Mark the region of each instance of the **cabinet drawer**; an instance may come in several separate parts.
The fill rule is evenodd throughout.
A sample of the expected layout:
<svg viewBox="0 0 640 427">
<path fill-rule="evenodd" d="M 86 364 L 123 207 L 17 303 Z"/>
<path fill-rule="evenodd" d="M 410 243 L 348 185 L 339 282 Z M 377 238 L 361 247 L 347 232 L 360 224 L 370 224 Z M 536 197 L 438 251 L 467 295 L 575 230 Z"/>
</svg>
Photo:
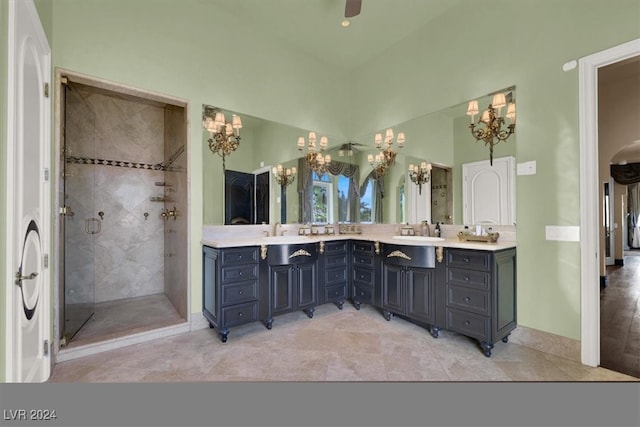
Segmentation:
<svg viewBox="0 0 640 427">
<path fill-rule="evenodd" d="M 328 286 L 334 284 L 343 283 L 347 283 L 347 270 L 345 266 L 334 268 L 330 268 L 325 271 L 325 285 Z"/>
<path fill-rule="evenodd" d="M 374 257 L 372 256 L 363 254 L 355 253 L 353 257 L 354 267 L 359 266 L 365 266 L 371 268 L 373 268 L 374 262 Z"/>
<path fill-rule="evenodd" d="M 325 300 L 330 301 L 345 299 L 346 297 L 346 283 L 341 285 L 331 286 L 325 288 Z"/>
<path fill-rule="evenodd" d="M 333 266 L 346 266 L 347 262 L 347 257 L 346 253 L 341 253 L 343 254 L 326 255 L 325 258 L 325 264 L 327 268 L 329 268 Z"/>
<path fill-rule="evenodd" d="M 224 266 L 244 264 L 251 263 L 258 263 L 258 247 L 243 247 L 241 248 L 226 248 L 221 251 L 221 265 Z"/>
<path fill-rule="evenodd" d="M 421 246 L 401 245 L 385 244 L 383 248 L 383 256 L 384 262 L 400 266 L 428 268 L 435 268 L 435 250 L 434 246 Z"/>
<path fill-rule="evenodd" d="M 257 280 L 258 276 L 258 264 L 251 264 L 247 265 L 243 265 L 230 267 L 223 267 L 221 270 L 221 283 L 223 284 L 236 282 L 240 281 Z"/>
<path fill-rule="evenodd" d="M 446 265 L 450 267 L 460 267 L 485 271 L 489 271 L 490 267 L 490 254 L 486 252 L 474 250 L 452 250 L 450 249 L 446 251 Z"/>
<path fill-rule="evenodd" d="M 258 298 L 258 281 L 254 280 L 249 282 L 244 282 L 231 285 L 225 285 L 221 286 L 221 305 L 227 305 L 234 304 L 246 301 L 252 301 Z"/>
<path fill-rule="evenodd" d="M 342 253 L 346 254 L 347 250 L 347 241 L 337 241 L 333 242 L 326 242 L 325 247 L 325 254 L 330 255 L 335 254 Z"/>
<path fill-rule="evenodd" d="M 250 303 L 239 304 L 222 308 L 222 320 L 221 324 L 228 328 L 234 326 L 258 320 L 258 301 L 248 302 Z"/>
<path fill-rule="evenodd" d="M 489 289 L 490 281 L 490 274 L 484 272 L 473 270 L 458 268 L 447 268 L 446 273 L 446 280 L 448 284 L 454 284 L 472 287 L 482 289 Z"/>
<path fill-rule="evenodd" d="M 374 285 L 374 271 L 367 268 L 363 268 L 359 266 L 354 266 L 353 273 L 353 280 L 357 282 L 362 282 L 368 285 Z"/>
<path fill-rule="evenodd" d="M 447 306 L 475 312 L 479 314 L 490 315 L 490 309 L 489 292 L 474 289 L 462 286 L 452 285 L 447 285 Z"/>
<path fill-rule="evenodd" d="M 360 252 L 366 254 L 373 255 L 375 250 L 374 248 L 374 244 L 371 242 L 360 241 L 357 241 L 353 242 L 353 248 L 354 252 Z"/>
<path fill-rule="evenodd" d="M 488 340 L 490 328 L 490 318 L 486 316 L 450 308 L 446 308 L 446 328 L 480 340 Z"/>
<path fill-rule="evenodd" d="M 374 288 L 370 286 L 366 286 L 357 284 L 353 286 L 353 299 L 363 303 L 374 304 Z"/>
</svg>

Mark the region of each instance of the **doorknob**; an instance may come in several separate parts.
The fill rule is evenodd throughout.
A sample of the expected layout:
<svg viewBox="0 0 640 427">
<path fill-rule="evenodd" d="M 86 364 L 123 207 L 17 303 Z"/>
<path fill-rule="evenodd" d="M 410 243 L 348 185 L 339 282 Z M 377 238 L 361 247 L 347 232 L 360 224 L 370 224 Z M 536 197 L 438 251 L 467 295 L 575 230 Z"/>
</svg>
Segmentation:
<svg viewBox="0 0 640 427">
<path fill-rule="evenodd" d="M 22 276 L 20 271 L 19 270 L 16 274 L 15 284 L 19 286 L 21 286 L 22 282 L 25 280 L 31 280 L 37 277 L 38 273 L 37 272 L 33 272 L 27 276 Z"/>
</svg>

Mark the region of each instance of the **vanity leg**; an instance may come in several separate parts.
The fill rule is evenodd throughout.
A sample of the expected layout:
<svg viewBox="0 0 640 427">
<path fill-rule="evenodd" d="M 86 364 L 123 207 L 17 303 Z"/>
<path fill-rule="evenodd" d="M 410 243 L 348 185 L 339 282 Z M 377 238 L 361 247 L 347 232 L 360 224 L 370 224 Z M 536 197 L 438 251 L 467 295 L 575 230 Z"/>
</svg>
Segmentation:
<svg viewBox="0 0 640 427">
<path fill-rule="evenodd" d="M 338 310 L 342 310 L 344 305 L 344 299 L 339 300 L 337 303 L 336 302 L 338 308 L 340 309 Z"/>
<path fill-rule="evenodd" d="M 213 329 L 214 327 L 214 326 L 210 321 L 209 323 L 209 328 Z"/>
<path fill-rule="evenodd" d="M 361 306 L 361 305 L 360 301 L 356 300 L 353 300 L 353 304 L 356 309 L 356 310 L 360 310 Z"/>
<path fill-rule="evenodd" d="M 392 320 L 391 319 L 392 313 L 390 311 L 384 310 L 383 312 L 384 318 L 388 321 Z"/>
<path fill-rule="evenodd" d="M 508 334 L 504 337 L 502 338 L 502 342 L 504 343 L 508 343 L 509 339 L 510 333 Z"/>
<path fill-rule="evenodd" d="M 494 345 L 490 343 L 483 341 L 479 343 L 480 344 L 483 350 L 483 352 L 486 357 L 490 357 L 491 355 L 491 350 L 493 349 Z"/>
<path fill-rule="evenodd" d="M 431 334 L 433 338 L 438 338 L 440 334 L 440 328 L 435 326 L 431 326 L 430 329 L 430 334 Z"/>
<path fill-rule="evenodd" d="M 229 331 L 227 328 L 225 328 L 220 331 L 220 337 L 222 342 L 225 343 L 226 343 L 228 339 L 228 335 Z"/>
<path fill-rule="evenodd" d="M 270 317 L 264 320 L 265 327 L 269 330 L 273 329 L 272 328 L 273 320 L 274 319 Z"/>
<path fill-rule="evenodd" d="M 313 314 L 315 310 L 315 308 L 314 307 L 310 307 L 310 308 L 303 310 L 307 315 L 309 318 L 313 318 Z"/>
</svg>

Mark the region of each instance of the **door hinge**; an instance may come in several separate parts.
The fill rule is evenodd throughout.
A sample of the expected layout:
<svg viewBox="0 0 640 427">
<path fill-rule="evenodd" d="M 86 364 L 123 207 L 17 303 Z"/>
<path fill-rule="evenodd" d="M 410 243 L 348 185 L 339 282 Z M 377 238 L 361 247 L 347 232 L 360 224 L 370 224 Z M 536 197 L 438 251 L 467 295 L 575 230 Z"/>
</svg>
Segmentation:
<svg viewBox="0 0 640 427">
<path fill-rule="evenodd" d="M 44 83 L 44 94 L 45 98 L 49 98 L 49 83 L 47 82 L 48 83 Z"/>
<path fill-rule="evenodd" d="M 44 181 L 47 182 L 49 181 L 49 170 L 50 169 L 46 168 L 44 170 Z"/>
<path fill-rule="evenodd" d="M 44 254 L 43 261 L 44 268 L 48 268 L 49 266 L 49 256 L 48 254 Z"/>
<path fill-rule="evenodd" d="M 44 339 L 46 340 L 44 340 L 43 350 L 44 356 L 47 356 L 49 353 L 49 340 Z"/>
</svg>

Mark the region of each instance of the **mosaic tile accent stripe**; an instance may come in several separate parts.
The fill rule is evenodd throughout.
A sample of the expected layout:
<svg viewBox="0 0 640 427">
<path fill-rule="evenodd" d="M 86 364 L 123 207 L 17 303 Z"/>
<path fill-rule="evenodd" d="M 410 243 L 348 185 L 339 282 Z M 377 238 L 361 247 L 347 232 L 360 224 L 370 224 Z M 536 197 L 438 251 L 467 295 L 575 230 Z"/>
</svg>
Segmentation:
<svg viewBox="0 0 640 427">
<path fill-rule="evenodd" d="M 152 164 L 115 160 L 99 159 L 80 157 L 69 156 L 65 159 L 67 163 L 77 164 L 100 165 L 120 167 L 136 169 L 141 169 L 162 171 L 166 170 L 165 166 L 161 164 Z"/>
</svg>

